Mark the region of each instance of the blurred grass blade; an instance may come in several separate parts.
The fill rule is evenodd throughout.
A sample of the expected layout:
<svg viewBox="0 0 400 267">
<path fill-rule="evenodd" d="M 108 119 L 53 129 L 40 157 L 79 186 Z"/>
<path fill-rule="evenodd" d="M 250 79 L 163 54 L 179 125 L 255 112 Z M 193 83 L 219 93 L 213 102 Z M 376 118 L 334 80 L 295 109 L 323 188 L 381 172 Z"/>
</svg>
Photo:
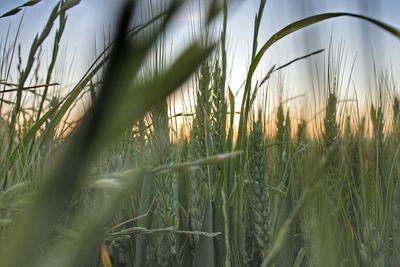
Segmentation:
<svg viewBox="0 0 400 267">
<path fill-rule="evenodd" d="M 104 79 L 103 83 L 103 87 L 121 87 L 120 84 L 124 84 L 124 90 L 127 90 L 131 81 L 137 74 L 143 62 L 154 44 L 172 18 L 172 14 L 177 12 L 176 8 L 180 7 L 181 4 L 173 4 L 180 1 L 173 1 L 167 11 L 152 19 L 141 27 L 136 28 L 132 31 L 125 30 L 125 32 L 120 32 L 118 36 L 130 37 L 127 41 L 139 34 L 149 26 L 157 22 L 162 18 L 164 19 L 156 30 L 149 36 L 144 41 L 134 44 L 126 42 L 123 47 L 115 48 L 117 40 L 110 44 L 96 60 L 83 77 L 68 95 L 60 108 L 50 123 L 47 131 L 44 135 L 40 147 L 50 138 L 50 135 L 61 121 L 86 86 L 90 81 L 104 66 L 110 59 L 107 55 L 99 63 L 98 61 L 109 48 L 112 48 L 119 53 L 123 53 L 124 56 L 114 57 L 114 61 L 116 61 L 116 57 L 118 62 L 109 62 L 118 67 L 113 70 L 108 69 L 109 74 L 105 77 L 111 77 L 115 75 L 119 76 L 119 79 Z M 123 100 L 127 97 L 124 92 L 114 92 L 114 104 L 119 101 L 123 102 Z"/>
<path fill-rule="evenodd" d="M 18 183 L 12 186 L 5 191 L 3 191 L 0 195 L 0 209 L 7 205 L 9 205 L 16 202 L 17 198 L 20 198 L 25 190 L 26 192 L 30 184 L 31 183 L 26 182 L 20 182 L 22 183 Z"/>
<path fill-rule="evenodd" d="M 101 247 L 101 262 L 103 267 L 112 267 L 111 259 L 109 254 L 108 249 L 105 243 L 103 243 Z"/>
<path fill-rule="evenodd" d="M 186 235 L 190 234 L 191 235 L 196 235 L 203 236 L 209 238 L 211 238 L 219 235 L 221 233 L 217 233 L 198 231 L 187 231 L 177 230 L 171 227 L 166 228 L 154 229 L 148 229 L 141 227 L 132 227 L 113 233 L 109 233 L 105 234 L 105 239 L 110 241 L 114 240 L 118 240 L 131 239 L 131 236 L 136 235 L 141 235 L 157 233 L 161 233 L 165 232 L 170 233 L 174 233 Z"/>
<path fill-rule="evenodd" d="M 128 62 L 134 52 L 135 47 L 126 42 L 125 34 L 130 18 L 131 6 L 126 6 L 112 59 L 97 101 L 82 123 L 63 146 L 63 151 L 50 172 L 43 187 L 39 189 L 38 196 L 33 200 L 28 212 L 24 214 L 20 220 L 14 235 L 10 237 L 11 243 L 7 253 L 3 254 L 10 266 L 28 266 L 35 259 L 41 243 L 46 241 L 50 236 L 54 223 L 60 214 L 64 212 L 66 205 L 77 189 L 81 178 L 85 175 L 90 164 L 111 141 L 118 137 L 134 122 L 143 116 L 151 108 L 156 105 L 184 83 L 194 72 L 200 64 L 212 51 L 213 47 L 200 48 L 196 43 L 188 47 L 167 70 L 165 74 L 156 79 L 150 79 L 142 83 L 135 83 L 131 85 L 131 67 L 138 70 L 140 66 Z M 108 224 L 118 205 L 128 192 L 123 192 L 116 195 L 98 216 L 90 219 L 88 226 L 82 232 L 82 237 L 71 251 L 70 258 L 64 262 L 65 266 L 84 266 L 90 257 L 91 253 L 101 239 L 104 226 Z M 137 187 L 137 181 L 135 180 L 128 188 Z M 15 254 L 23 253 L 25 257 L 21 258 Z M 136 57 L 143 58 L 145 56 L 137 53 Z M 143 175 L 139 172 L 138 177 Z"/>
<path fill-rule="evenodd" d="M 94 127 L 88 129 L 84 127 L 77 128 L 77 132 L 64 146 L 64 151 L 54 164 L 37 195 L 32 201 L 29 209 L 19 219 L 15 230 L 9 238 L 10 244 L 6 251 L 2 251 L 2 257 L 5 261 L 6 266 L 31 266 L 37 256 L 41 246 L 40 245 L 48 239 L 52 232 L 54 224 L 58 217 L 65 209 L 68 202 L 77 188 L 79 180 L 84 173 L 93 155 L 89 154 L 93 151 L 93 141 L 96 135 L 96 126 L 99 114 L 92 114 L 96 116 L 86 118 L 86 122 L 82 126 L 92 125 Z M 128 24 L 130 14 L 126 11 L 121 24 L 124 32 Z M 17 257 L 22 252 L 26 257 Z M 123 43 L 123 37 L 120 37 Z M 68 165 L 64 164 L 68 161 Z M 100 105 L 104 103 L 100 102 Z"/>
<path fill-rule="evenodd" d="M 335 155 L 339 148 L 339 143 L 335 143 L 329 150 L 325 158 L 323 158 L 315 168 L 311 180 L 310 184 L 305 187 L 296 205 L 292 210 L 288 216 L 285 221 L 277 232 L 276 236 L 267 256 L 263 261 L 261 265 L 263 267 L 271 266 L 279 255 L 285 243 L 293 223 L 300 213 L 307 201 L 321 184 L 322 179 L 327 172 L 329 168 L 333 161 Z"/>
<path fill-rule="evenodd" d="M 218 164 L 235 158 L 241 154 L 240 150 L 235 152 L 219 154 L 213 155 L 205 158 L 201 158 L 197 160 L 178 163 L 172 163 L 155 167 L 149 166 L 141 166 L 141 167 L 123 171 L 124 172 L 116 172 L 88 178 L 87 181 L 88 186 L 95 188 L 101 188 L 104 184 L 104 189 L 109 188 L 113 188 L 120 189 L 125 187 L 124 182 L 128 179 L 133 176 L 140 171 L 145 170 L 147 174 L 153 175 L 158 174 L 164 174 L 176 172 L 193 171 L 197 169 L 205 166 Z M 152 177 L 149 177 L 148 180 L 152 180 Z"/>
</svg>

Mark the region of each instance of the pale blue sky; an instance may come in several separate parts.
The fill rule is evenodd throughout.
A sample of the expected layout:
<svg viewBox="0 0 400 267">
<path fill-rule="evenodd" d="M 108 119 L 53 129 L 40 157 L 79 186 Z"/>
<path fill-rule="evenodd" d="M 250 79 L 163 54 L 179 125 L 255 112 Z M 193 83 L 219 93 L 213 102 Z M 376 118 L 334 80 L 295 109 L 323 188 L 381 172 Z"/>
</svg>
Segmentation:
<svg viewBox="0 0 400 267">
<path fill-rule="evenodd" d="M 345 41 L 349 65 L 357 56 L 354 80 L 359 88 L 364 88 L 369 85 L 363 74 L 370 72 L 371 55 L 372 51 L 379 66 L 391 66 L 396 77 L 398 76 L 400 57 L 398 50 L 400 41 L 374 26 L 353 18 L 336 18 L 291 35 L 273 46 L 266 56 L 259 73 L 267 71 L 272 64 L 280 65 L 292 59 L 322 48 L 327 49 L 332 32 L 335 46 L 341 39 Z M 351 12 L 370 16 L 400 28 L 400 0 L 358 0 L 268 0 L 260 33 L 260 45 L 275 32 L 289 23 L 304 17 L 323 12 Z M 62 63 L 69 66 L 75 53 L 74 63 L 75 69 L 74 80 L 89 65 L 94 56 L 93 48 L 96 38 L 99 44 L 103 39 L 103 33 L 113 28 L 118 13 L 118 9 L 123 0 L 83 0 L 80 4 L 68 12 L 69 17 L 63 43 L 63 47 L 65 52 Z M 230 11 L 229 30 L 229 68 L 232 74 L 229 81 L 233 90 L 237 90 L 245 75 L 251 43 L 254 16 L 258 6 L 258 0 L 242 0 L 237 2 Z M 25 50 L 29 49 L 33 36 L 42 29 L 56 0 L 45 0 L 14 17 L 0 20 L 0 33 L 2 37 L 10 24 L 14 33 L 20 17 L 24 14 L 23 26 L 20 41 Z M 313 59 L 298 63 L 286 69 L 284 73 L 290 92 L 288 96 L 298 94 L 307 90 L 310 86 L 308 74 L 310 67 L 315 68 L 314 64 L 321 65 L 324 55 L 317 55 Z M 179 47 L 190 39 L 186 24 L 191 20 L 187 17 L 194 14 L 192 9 L 191 15 L 184 11 L 172 30 L 172 47 Z M 2 0 L 0 4 L 0 14 L 17 5 L 22 4 L 26 0 Z M 50 50 L 51 42 L 47 42 L 45 48 Z M 296 90 L 291 89 L 296 86 Z"/>
</svg>

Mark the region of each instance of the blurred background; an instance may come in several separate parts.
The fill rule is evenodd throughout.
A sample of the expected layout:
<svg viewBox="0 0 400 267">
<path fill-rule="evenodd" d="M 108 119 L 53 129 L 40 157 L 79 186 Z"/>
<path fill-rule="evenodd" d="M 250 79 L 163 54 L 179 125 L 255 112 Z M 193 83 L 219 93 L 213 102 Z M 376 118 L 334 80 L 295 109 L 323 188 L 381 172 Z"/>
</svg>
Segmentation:
<svg viewBox="0 0 400 267">
<path fill-rule="evenodd" d="M 292 35 L 283 40 L 273 47 L 266 59 L 266 64 L 273 64 L 280 65 L 291 59 L 316 50 L 328 47 L 330 38 L 344 41 L 349 60 L 357 57 L 357 69 L 370 66 L 373 54 L 378 65 L 389 65 L 399 61 L 398 45 L 395 38 L 374 26 L 362 21 L 352 18 L 339 18 L 315 25 Z M 69 19 L 63 43 L 66 55 L 66 60 L 70 60 L 76 66 L 75 70 L 79 73 L 88 66 L 96 51 L 101 49 L 101 44 L 112 34 L 121 4 L 124 0 L 83 0 L 80 4 L 69 12 Z M 393 0 L 382 0 L 378 1 L 370 0 L 351 1 L 345 0 L 328 1 L 314 0 L 273 0 L 267 2 L 266 11 L 260 32 L 260 41 L 265 40 L 282 27 L 301 18 L 315 14 L 329 12 L 348 12 L 361 14 L 381 20 L 396 27 L 400 26 L 398 15 L 400 8 L 400 2 Z M 228 40 L 233 61 L 230 66 L 232 70 L 233 87 L 240 85 L 238 77 L 243 77 L 250 49 L 254 19 L 254 15 L 258 7 L 258 1 L 236 1 L 235 5 L 230 5 Z M 1 34 L 3 38 L 9 29 L 11 36 L 17 31 L 20 20 L 24 21 L 19 38 L 25 53 L 29 48 L 30 44 L 23 41 L 31 40 L 46 22 L 47 16 L 57 1 L 53 0 L 45 0 L 25 12 L 21 11 L 19 15 L 2 19 Z M 180 39 L 190 39 L 190 34 L 187 27 L 200 18 L 197 0 L 193 0 L 182 12 L 181 20 L 174 25 L 182 34 L 176 34 L 173 39 L 177 41 L 172 46 L 180 46 Z M 24 0 L 8 0 L 0 2 L 0 15 L 19 4 L 24 4 Z M 298 82 L 305 75 L 300 72 L 292 78 Z M 303 65 L 307 63 L 300 63 L 290 69 L 304 70 Z M 153 6 L 162 1 L 144 1 L 151 2 Z M 357 74 L 363 73 L 360 69 Z M 139 17 L 135 23 L 139 23 Z"/>
</svg>

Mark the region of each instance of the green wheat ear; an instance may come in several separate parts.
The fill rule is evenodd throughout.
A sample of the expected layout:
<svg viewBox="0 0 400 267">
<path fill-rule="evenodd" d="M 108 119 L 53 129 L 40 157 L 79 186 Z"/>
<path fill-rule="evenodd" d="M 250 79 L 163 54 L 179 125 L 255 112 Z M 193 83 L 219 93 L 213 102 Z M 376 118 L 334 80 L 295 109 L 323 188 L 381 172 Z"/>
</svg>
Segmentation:
<svg viewBox="0 0 400 267">
<path fill-rule="evenodd" d="M 339 127 L 337 121 L 337 98 L 335 92 L 330 92 L 332 93 L 329 93 L 326 109 L 324 121 L 324 132 L 323 137 L 324 143 L 326 147 L 330 147 L 333 143 L 335 143 L 339 136 Z"/>
<path fill-rule="evenodd" d="M 249 136 L 248 172 L 247 207 L 252 220 L 247 227 L 254 227 L 254 235 L 257 247 L 263 258 L 267 256 L 269 251 L 273 232 L 271 220 L 271 207 L 268 181 L 267 150 L 263 125 L 260 121 L 254 121 L 252 129 Z"/>
<path fill-rule="evenodd" d="M 394 97 L 392 109 L 393 113 L 393 117 L 392 121 L 393 125 L 393 128 L 397 130 L 398 126 L 399 128 L 400 118 L 400 102 L 398 98 L 396 97 Z"/>
<path fill-rule="evenodd" d="M 297 127 L 296 140 L 298 144 L 302 144 L 306 142 L 308 137 L 307 130 L 307 123 L 304 119 L 300 119 L 302 120 L 298 123 Z"/>
</svg>

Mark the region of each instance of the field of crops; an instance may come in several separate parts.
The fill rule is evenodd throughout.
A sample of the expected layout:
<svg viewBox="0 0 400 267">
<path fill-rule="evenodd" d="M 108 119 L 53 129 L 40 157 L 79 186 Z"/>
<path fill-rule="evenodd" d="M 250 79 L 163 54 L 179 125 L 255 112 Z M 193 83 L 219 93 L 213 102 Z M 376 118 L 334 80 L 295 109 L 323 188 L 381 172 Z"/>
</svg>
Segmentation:
<svg viewBox="0 0 400 267">
<path fill-rule="evenodd" d="M 373 76 L 373 93 L 367 102 L 345 101 L 352 75 L 343 73 L 343 50 L 333 42 L 322 50 L 292 60 L 281 66 L 274 66 L 259 80 L 254 73 L 268 50 L 286 36 L 322 21 L 349 16 L 369 23 L 400 39 L 400 31 L 380 21 L 351 13 L 326 13 L 302 19 L 284 27 L 265 42 L 259 41 L 260 24 L 266 8 L 267 0 L 259 0 L 258 12 L 252 16 L 254 24 L 249 66 L 240 97 L 230 88 L 228 78 L 227 28 L 230 0 L 212 1 L 204 11 L 204 28 L 167 64 L 166 30 L 185 1 L 164 0 L 161 10 L 150 12 L 146 23 L 131 26 L 133 1 L 127 1 L 121 12 L 115 36 L 77 82 L 66 92 L 54 77 L 56 63 L 60 61 L 60 47 L 64 30 L 68 25 L 68 12 L 78 6 L 80 0 L 60 0 L 48 16 L 48 22 L 26 46 L 30 47 L 27 58 L 21 58 L 17 32 L 0 38 L 0 187 L 0 267 L 143 266 L 400 266 L 400 100 L 394 72 L 376 70 Z M 317 55 L 326 58 L 322 86 L 316 89 L 324 99 L 306 111 L 317 110 L 312 114 L 303 113 L 304 107 L 293 106 L 283 90 L 269 81 L 288 66 Z M 1 15 L 0 24 L 2 19 L 28 12 L 33 6 L 46 4 L 39 0 L 32 0 Z M 170 97 L 183 89 L 192 101 L 172 101 Z M 45 41 L 52 57 L 41 62 L 40 52 Z M 37 69 L 45 67 L 45 76 L 40 78 Z"/>
</svg>

